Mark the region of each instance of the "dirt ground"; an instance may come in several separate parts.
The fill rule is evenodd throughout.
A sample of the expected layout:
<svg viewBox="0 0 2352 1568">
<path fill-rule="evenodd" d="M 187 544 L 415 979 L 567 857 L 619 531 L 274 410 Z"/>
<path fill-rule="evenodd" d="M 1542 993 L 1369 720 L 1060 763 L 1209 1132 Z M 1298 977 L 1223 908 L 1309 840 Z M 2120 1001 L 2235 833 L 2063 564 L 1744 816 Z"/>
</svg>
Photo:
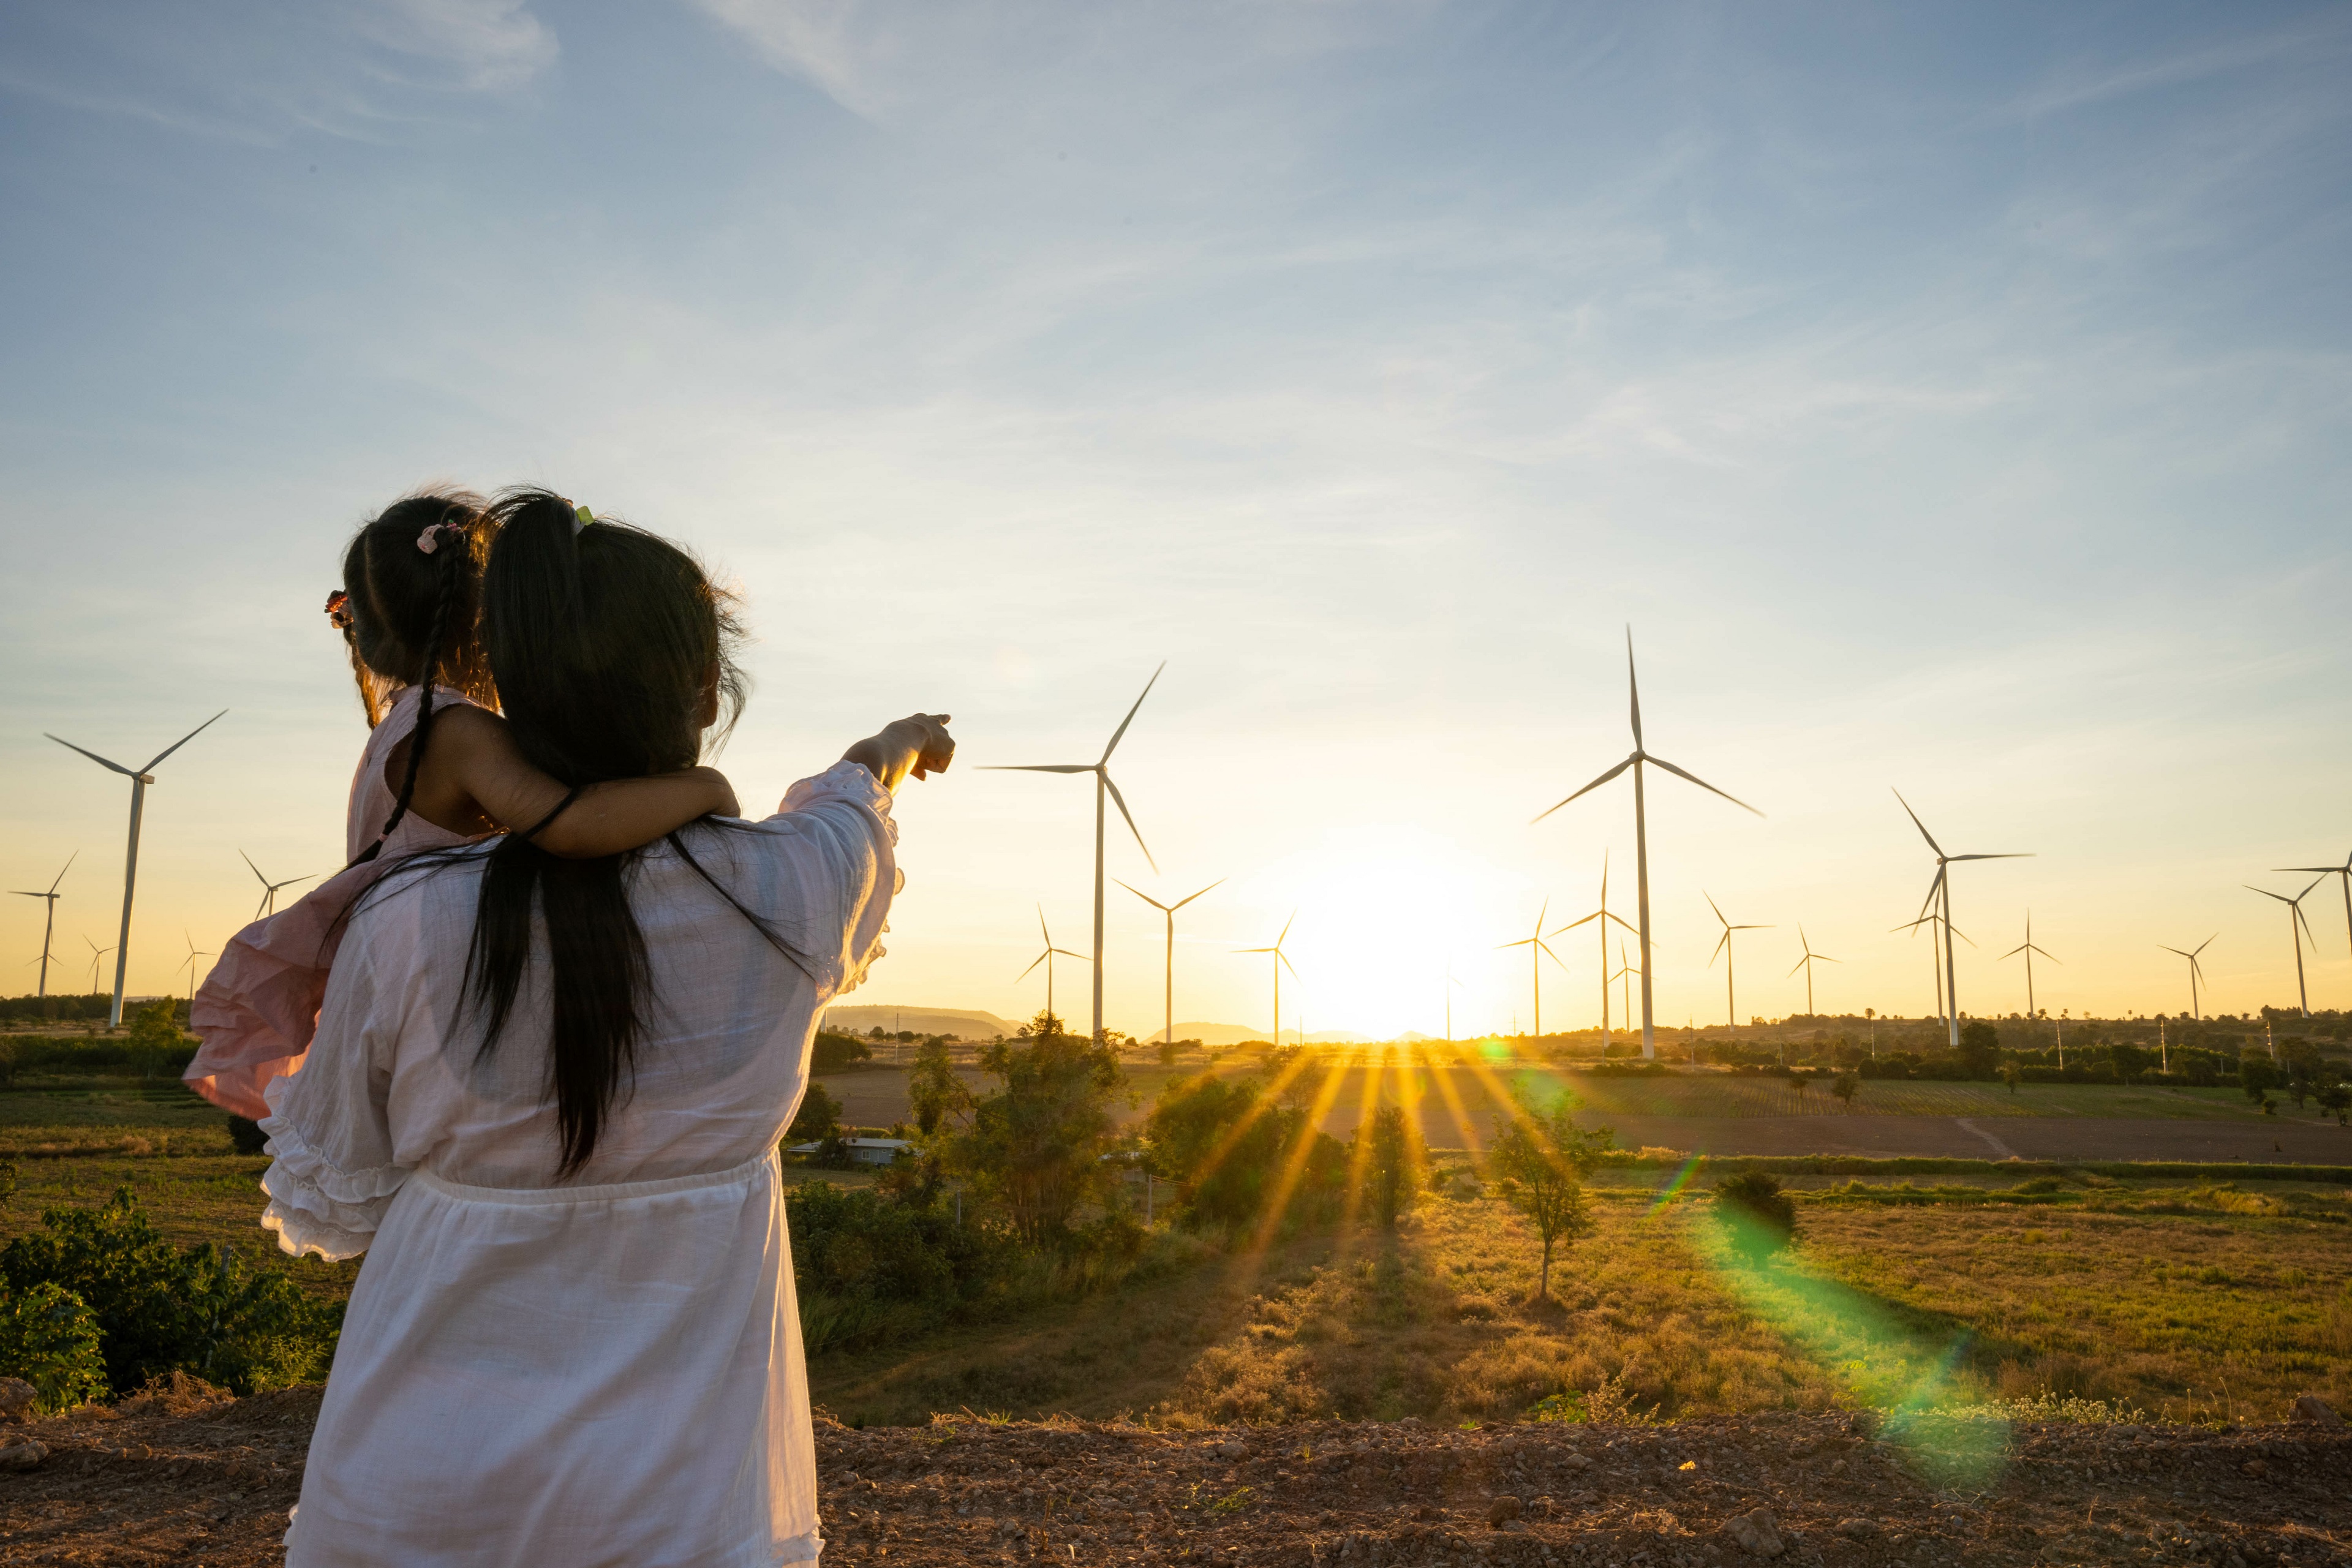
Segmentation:
<svg viewBox="0 0 2352 1568">
<path fill-rule="evenodd" d="M 927 1427 L 852 1429 L 820 1422 L 818 1453 L 828 1564 L 1106 1563 L 1636 1565 L 1668 1568 L 1773 1561 L 1809 1565 L 2097 1563 L 2319 1564 L 2352 1559 L 2352 1433 L 2308 1425 L 2216 1429 L 1942 1421 L 1898 1429 L 1865 1414 L 1710 1417 L 1664 1426 L 1526 1425 L 1446 1431 L 1415 1423 L 1276 1425 L 1176 1435 L 1121 1425 L 937 1422 Z M 0 1476 L 0 1561 L 12 1564 L 165 1564 L 240 1568 L 276 1563 L 320 1391 L 310 1387 L 240 1401 L 141 1402 L 0 1431 L 0 1449 L 31 1437 L 48 1450 L 34 1468 Z"/>
</svg>

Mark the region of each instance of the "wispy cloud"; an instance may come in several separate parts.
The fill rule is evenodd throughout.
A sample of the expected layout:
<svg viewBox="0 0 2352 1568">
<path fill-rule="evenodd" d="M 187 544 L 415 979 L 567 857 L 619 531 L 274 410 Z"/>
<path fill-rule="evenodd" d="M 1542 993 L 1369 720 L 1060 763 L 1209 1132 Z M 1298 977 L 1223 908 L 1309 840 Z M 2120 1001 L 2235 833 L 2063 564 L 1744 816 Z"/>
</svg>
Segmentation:
<svg viewBox="0 0 2352 1568">
<path fill-rule="evenodd" d="M 378 0 L 353 12 L 353 27 L 360 35 L 384 47 L 447 67 L 458 85 L 474 91 L 496 90 L 530 80 L 554 62 L 559 51 L 554 33 L 531 12 L 526 0 Z"/>
</svg>

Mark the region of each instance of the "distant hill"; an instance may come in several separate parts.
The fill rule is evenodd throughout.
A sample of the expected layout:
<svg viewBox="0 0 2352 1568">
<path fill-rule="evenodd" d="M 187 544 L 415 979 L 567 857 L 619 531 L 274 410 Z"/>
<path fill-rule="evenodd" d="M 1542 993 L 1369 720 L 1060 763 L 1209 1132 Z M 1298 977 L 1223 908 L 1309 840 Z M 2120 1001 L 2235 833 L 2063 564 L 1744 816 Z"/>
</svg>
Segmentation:
<svg viewBox="0 0 2352 1568">
<path fill-rule="evenodd" d="M 951 1035 L 961 1038 L 982 1040 L 1015 1035 L 1019 1026 L 988 1012 L 928 1007 L 865 1005 L 832 1007 L 824 1016 L 820 1026 L 828 1030 L 864 1036 L 877 1026 L 887 1031 L 904 1029 L 929 1035 Z"/>
<path fill-rule="evenodd" d="M 1176 1039 L 1198 1039 L 1206 1047 L 1226 1047 L 1248 1041 L 1268 1039 L 1267 1029 L 1262 1026 L 1240 1026 L 1196 1021 L 1177 1023 L 1174 1026 Z M 1344 1031 L 1313 1031 L 1307 1036 L 1309 1043 L 1346 1043 L 1359 1041 L 1365 1037 L 1360 1034 Z M 1158 1040 L 1161 1031 L 1156 1028 L 1138 1035 L 1139 1040 L 1148 1043 Z M 1285 1041 L 1295 1040 L 1295 1033 L 1286 1030 Z"/>
</svg>

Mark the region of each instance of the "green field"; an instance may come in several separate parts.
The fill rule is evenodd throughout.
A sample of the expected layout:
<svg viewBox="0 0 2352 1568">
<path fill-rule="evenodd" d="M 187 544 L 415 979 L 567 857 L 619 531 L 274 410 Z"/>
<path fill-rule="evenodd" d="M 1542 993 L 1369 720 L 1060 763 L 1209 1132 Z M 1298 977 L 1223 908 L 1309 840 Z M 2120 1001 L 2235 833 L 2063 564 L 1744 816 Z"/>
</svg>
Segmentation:
<svg viewBox="0 0 2352 1568">
<path fill-rule="evenodd" d="M 2261 1110 L 2236 1089 L 2084 1084 L 2022 1084 L 2013 1092 L 1999 1083 L 1924 1082 L 1897 1079 L 1864 1079 L 1852 1103 L 1852 1114 L 1950 1117 L 2031 1117 L 2234 1121 L 2261 1119 Z M 1850 1113 L 1821 1080 L 1801 1095 L 1783 1079 L 1701 1073 L 1650 1078 L 1575 1075 L 1567 1079 L 1594 1115 L 1713 1118 L 1835 1116 Z"/>
</svg>

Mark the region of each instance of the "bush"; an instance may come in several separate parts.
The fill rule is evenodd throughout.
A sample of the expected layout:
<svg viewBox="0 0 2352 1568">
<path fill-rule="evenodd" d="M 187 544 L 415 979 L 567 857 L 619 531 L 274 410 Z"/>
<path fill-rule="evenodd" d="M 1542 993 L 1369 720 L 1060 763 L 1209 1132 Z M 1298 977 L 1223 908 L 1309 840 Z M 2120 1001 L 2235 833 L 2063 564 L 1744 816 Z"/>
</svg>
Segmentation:
<svg viewBox="0 0 2352 1568">
<path fill-rule="evenodd" d="M 258 1155 L 265 1152 L 268 1139 L 255 1121 L 234 1115 L 228 1119 L 228 1134 L 234 1152 L 243 1155 Z"/>
<path fill-rule="evenodd" d="M 1007 1267 L 1009 1251 L 1002 1243 L 978 1228 L 958 1224 L 945 1207 L 897 1204 L 869 1189 L 847 1189 L 817 1180 L 795 1187 L 788 1198 L 789 1224 L 805 1348 L 811 1354 L 877 1342 L 950 1321 L 988 1295 Z"/>
<path fill-rule="evenodd" d="M 99 1324 L 80 1297 L 45 1281 L 22 1290 L 0 1289 L 0 1376 L 17 1377 L 36 1388 L 36 1411 L 47 1415 L 74 1407 L 103 1395 L 108 1388 Z"/>
<path fill-rule="evenodd" d="M 1791 1245 L 1796 1236 L 1794 1203 L 1776 1177 L 1762 1172 L 1748 1172 L 1719 1183 L 1714 1190 L 1715 1209 L 1735 1249 L 1754 1261 L 1759 1261 Z"/>
<path fill-rule="evenodd" d="M 814 1074 L 825 1074 L 844 1070 L 855 1063 L 870 1059 L 872 1055 L 869 1046 L 853 1037 L 827 1032 L 819 1032 L 814 1036 L 810 1071 Z"/>
<path fill-rule="evenodd" d="M 841 1104 L 820 1084 L 810 1082 L 785 1135 L 785 1142 L 792 1144 L 835 1140 L 839 1136 Z"/>
<path fill-rule="evenodd" d="M 323 1374 L 340 1326 L 341 1307 L 310 1300 L 280 1271 L 247 1266 L 232 1252 L 206 1244 L 183 1250 L 154 1232 L 126 1186 L 102 1209 L 51 1209 L 43 1215 L 42 1231 L 19 1237 L 0 1250 L 0 1280 L 19 1295 L 50 1283 L 85 1302 L 99 1329 L 108 1386 L 118 1394 L 136 1390 L 151 1378 L 180 1369 L 246 1394 Z"/>
<path fill-rule="evenodd" d="M 1322 1218 L 1336 1210 L 1345 1181 L 1346 1151 L 1337 1140 L 1311 1129 L 1304 1110 L 1269 1104 L 1258 1081 L 1206 1075 L 1172 1081 L 1163 1089 L 1148 1124 L 1150 1142 L 1166 1174 L 1177 1181 L 1189 1223 L 1234 1230 L 1257 1221 L 1297 1160 L 1289 1190 L 1280 1194 L 1287 1215 Z M 1301 1138 L 1312 1141 L 1303 1152 L 1297 1148 Z"/>
</svg>

